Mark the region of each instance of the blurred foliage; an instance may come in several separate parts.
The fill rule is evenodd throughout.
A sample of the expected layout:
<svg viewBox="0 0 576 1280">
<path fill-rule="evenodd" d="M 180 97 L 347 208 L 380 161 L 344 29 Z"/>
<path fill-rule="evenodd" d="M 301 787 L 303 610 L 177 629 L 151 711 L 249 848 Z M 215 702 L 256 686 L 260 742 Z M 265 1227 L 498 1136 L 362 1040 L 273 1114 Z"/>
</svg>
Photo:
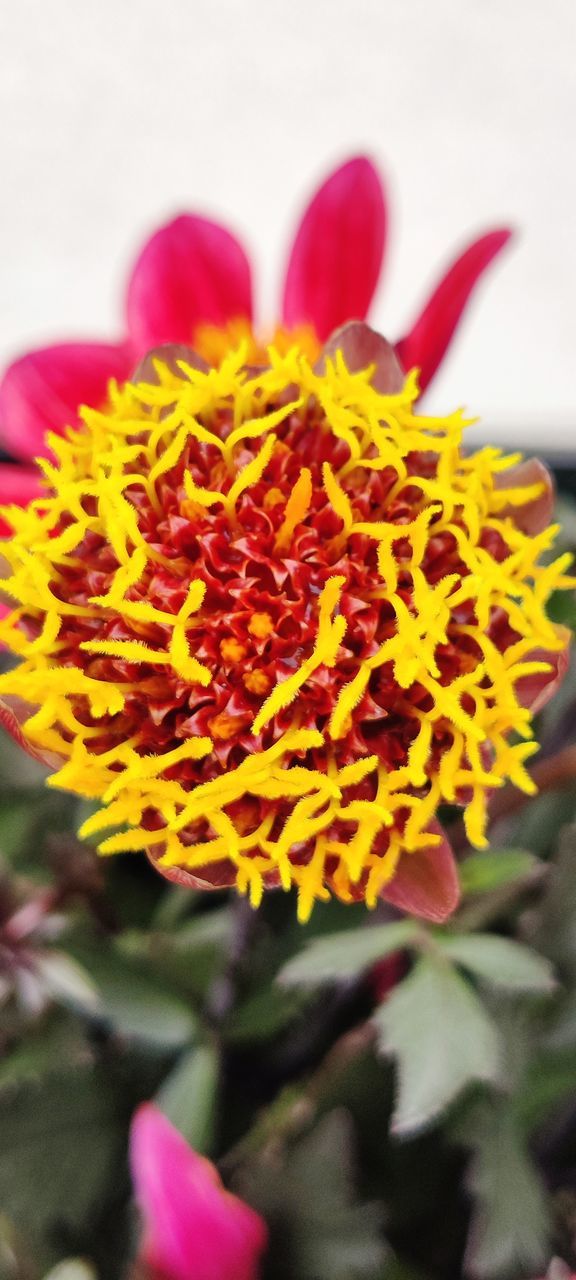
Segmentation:
<svg viewBox="0 0 576 1280">
<path fill-rule="evenodd" d="M 448 815 L 460 857 L 462 904 L 449 925 L 438 929 L 402 919 L 390 908 L 319 904 L 307 926 L 298 926 L 291 895 L 269 894 L 258 913 L 224 893 L 202 895 L 166 885 L 140 855 L 101 861 L 74 837 L 84 806 L 43 787 L 43 770 L 3 740 L 0 793 L 0 1276 L 4 1280 L 123 1280 L 138 1236 L 126 1161 L 129 1120 L 141 1100 L 154 1097 L 191 1144 L 217 1162 L 226 1182 L 267 1217 L 271 1243 L 262 1280 L 516 1280 L 545 1274 L 560 1280 L 576 1261 L 576 771 L 567 771 L 537 798 L 500 808 L 488 853 L 474 853 L 465 844 L 457 814 Z M 556 761 L 576 742 L 576 670 L 575 663 L 558 696 L 541 717 L 542 760 Z M 576 511 L 565 504 L 567 542 L 576 542 Z M 576 626 L 575 600 L 563 596 L 562 622 Z"/>
</svg>

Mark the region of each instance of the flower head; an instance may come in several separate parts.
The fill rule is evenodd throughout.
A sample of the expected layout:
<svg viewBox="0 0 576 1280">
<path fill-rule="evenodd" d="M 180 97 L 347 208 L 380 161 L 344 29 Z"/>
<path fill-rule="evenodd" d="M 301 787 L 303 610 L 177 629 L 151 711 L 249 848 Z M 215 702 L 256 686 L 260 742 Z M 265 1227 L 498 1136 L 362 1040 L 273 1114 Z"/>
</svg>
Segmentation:
<svg viewBox="0 0 576 1280">
<path fill-rule="evenodd" d="M 20 730 L 34 751 L 62 764 L 50 782 L 102 802 L 81 830 L 99 837 L 102 854 L 145 849 L 167 877 L 206 887 L 235 884 L 257 904 L 265 886 L 298 886 L 300 918 L 306 919 L 316 898 L 364 899 L 372 907 L 381 895 L 416 912 L 442 919 L 455 904 L 457 891 L 452 857 L 434 816 L 442 803 L 463 804 L 469 839 L 485 845 L 486 799 L 508 779 L 530 791 L 525 762 L 534 752 L 531 705 L 552 687 L 564 659 L 565 633 L 547 619 L 545 605 L 552 591 L 570 585 L 567 555 L 542 565 L 558 530 L 546 525 L 549 494 L 540 470 L 513 471 L 516 460 L 488 447 L 468 457 L 461 452 L 464 415 L 428 418 L 416 413 L 417 375 L 403 378 L 388 343 L 363 325 L 353 325 L 334 337 L 316 369 L 297 345 L 284 355 L 271 346 L 266 367 L 247 367 L 245 349 L 232 350 L 217 369 L 208 369 L 193 355 L 148 363 L 156 378 L 112 388 L 107 412 L 83 409 L 81 427 L 50 441 L 57 462 L 43 464 L 47 491 L 25 511 L 5 510 L 15 534 L 4 550 L 13 574 L 2 586 L 18 605 L 0 633 L 23 663 L 0 678 L 0 693 L 37 705 Z"/>
<path fill-rule="evenodd" d="M 77 420 L 78 404 L 105 405 L 109 378 L 126 379 L 147 349 L 162 343 L 189 343 L 217 365 L 235 337 L 247 338 L 253 354 L 262 352 L 261 339 L 253 330 L 252 272 L 248 256 L 237 238 L 227 228 L 196 214 L 183 213 L 155 231 L 138 254 L 127 283 L 125 306 L 126 333 L 119 342 L 61 342 L 23 355 L 9 366 L 0 384 L 0 436 L 3 446 L 25 464 L 46 453 L 45 431 L 60 431 Z M 381 179 L 370 160 L 360 155 L 339 166 L 317 190 L 299 225 L 287 262 L 282 302 L 277 315 L 283 328 L 278 337 L 295 332 L 312 357 L 334 328 L 350 320 L 366 317 L 379 279 L 386 244 L 387 206 Z M 479 279 L 510 238 L 507 228 L 480 235 L 453 263 L 396 349 L 404 368 L 420 367 L 422 388 L 432 379 Z M 0 466 L 0 500 L 18 501 L 23 505 L 38 492 L 38 476 L 31 468 Z"/>
<path fill-rule="evenodd" d="M 260 1259 L 268 1241 L 264 1221 L 246 1204 L 225 1190 L 213 1165 L 194 1151 L 153 1104 L 140 1106 L 133 1120 L 131 1131 L 131 1168 L 136 1196 L 143 1219 L 143 1236 L 138 1260 L 154 1280 L 235 1280 L 258 1280 Z"/>
</svg>

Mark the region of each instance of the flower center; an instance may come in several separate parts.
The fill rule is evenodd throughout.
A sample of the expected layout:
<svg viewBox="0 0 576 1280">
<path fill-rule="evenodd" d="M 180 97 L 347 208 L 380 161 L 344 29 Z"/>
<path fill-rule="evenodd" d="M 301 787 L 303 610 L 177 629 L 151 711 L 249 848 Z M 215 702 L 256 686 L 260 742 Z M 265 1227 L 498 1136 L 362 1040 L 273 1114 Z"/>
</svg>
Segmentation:
<svg viewBox="0 0 576 1280">
<path fill-rule="evenodd" d="M 486 794 L 509 777 L 529 789 L 523 762 L 534 750 L 530 712 L 521 704 L 521 681 L 549 666 L 531 654 L 563 647 L 544 611 L 546 599 L 565 580 L 566 557 L 541 569 L 538 556 L 552 545 L 555 529 L 529 539 L 505 512 L 535 496 L 539 488 L 496 488 L 494 476 L 515 461 L 487 448 L 467 459 L 460 454 L 463 415 L 429 419 L 414 415 L 417 387 L 412 375 L 398 395 L 382 396 L 371 387 L 369 371 L 352 375 L 340 355 L 319 375 L 300 348 L 269 348 L 266 368 L 249 369 L 245 344 L 205 374 L 180 361 L 177 372 L 158 364 L 158 383 L 113 387 L 108 411 L 82 410 L 83 428 L 51 442 L 57 464 L 43 464 L 48 491 L 24 513 L 7 512 L 16 532 L 6 551 L 14 576 L 4 585 L 18 604 L 1 635 L 23 659 L 20 668 L 0 678 L 0 690 L 40 705 L 24 726 L 31 743 L 65 761 L 50 782 L 103 801 L 82 832 L 122 828 L 101 842 L 102 853 L 146 848 L 164 868 L 186 868 L 206 884 L 235 882 L 257 902 L 265 884 L 298 885 L 300 918 L 331 888 L 343 899 L 362 896 L 373 906 L 401 857 L 435 845 L 433 817 L 440 802 L 463 802 L 470 839 L 483 845 Z"/>
</svg>

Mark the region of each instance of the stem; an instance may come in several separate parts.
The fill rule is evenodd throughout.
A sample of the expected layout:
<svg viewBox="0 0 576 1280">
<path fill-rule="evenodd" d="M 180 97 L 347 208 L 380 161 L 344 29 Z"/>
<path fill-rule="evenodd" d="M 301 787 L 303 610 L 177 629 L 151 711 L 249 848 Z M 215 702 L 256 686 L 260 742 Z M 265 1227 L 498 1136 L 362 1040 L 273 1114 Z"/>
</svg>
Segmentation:
<svg viewBox="0 0 576 1280">
<path fill-rule="evenodd" d="M 285 1145 L 310 1128 L 328 1091 L 347 1071 L 353 1062 L 371 1050 L 375 1042 L 376 1032 L 370 1021 L 365 1021 L 339 1036 L 320 1063 L 303 1084 L 288 1087 L 265 1109 L 260 1112 L 253 1128 L 230 1149 L 219 1162 L 219 1167 L 229 1178 L 247 1159 L 259 1154 L 264 1160 L 273 1154 L 276 1160 Z"/>
<path fill-rule="evenodd" d="M 220 1029 L 234 1006 L 242 981 L 245 956 L 250 946 L 258 921 L 257 912 L 251 907 L 247 898 L 239 896 L 232 906 L 233 920 L 233 931 L 224 967 L 215 977 L 209 989 L 206 999 L 204 1012 L 207 1020 L 216 1032 Z"/>
</svg>

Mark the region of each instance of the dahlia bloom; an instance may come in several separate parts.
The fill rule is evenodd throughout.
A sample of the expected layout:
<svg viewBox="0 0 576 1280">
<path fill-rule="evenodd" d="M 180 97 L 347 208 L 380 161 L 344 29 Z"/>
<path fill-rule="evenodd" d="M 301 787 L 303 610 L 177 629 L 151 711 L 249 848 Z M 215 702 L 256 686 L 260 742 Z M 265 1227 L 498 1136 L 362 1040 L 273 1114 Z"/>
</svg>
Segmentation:
<svg viewBox="0 0 576 1280">
<path fill-rule="evenodd" d="M 467 457 L 461 450 L 463 412 L 432 418 L 417 413 L 417 372 L 404 377 L 390 344 L 363 324 L 351 324 L 332 337 L 315 367 L 297 342 L 287 352 L 271 345 L 265 366 L 247 365 L 247 343 L 232 349 L 217 368 L 210 368 L 191 350 L 171 347 L 144 362 L 137 382 L 111 386 L 107 410 L 81 409 L 81 426 L 49 440 L 56 462 L 43 461 L 46 491 L 26 509 L 3 509 L 15 532 L 3 549 L 13 574 L 1 586 L 17 607 L 0 628 L 0 638 L 23 661 L 0 678 L 5 723 L 56 770 L 49 782 L 100 802 L 80 833 L 98 837 L 101 854 L 143 849 L 168 879 L 204 888 L 235 885 L 257 905 L 265 888 L 298 886 L 298 916 L 305 921 L 317 898 L 363 899 L 372 907 L 381 897 L 428 919 L 444 919 L 457 903 L 457 879 L 452 852 L 435 816 L 442 803 L 463 805 L 469 841 L 484 847 L 488 797 L 508 779 L 527 792 L 534 789 L 524 763 L 536 751 L 531 718 L 558 681 L 566 664 L 566 631 L 548 620 L 545 604 L 553 591 L 571 586 L 568 554 L 544 563 L 558 530 L 549 524 L 551 488 L 544 468 L 486 447 Z"/>
<path fill-rule="evenodd" d="M 105 406 L 110 378 L 124 381 L 147 350 L 161 343 L 190 343 L 212 363 L 218 363 L 230 345 L 230 337 L 248 338 L 252 358 L 262 356 L 260 341 L 254 336 L 251 267 L 243 247 L 227 229 L 198 215 L 184 214 L 157 230 L 142 248 L 128 279 L 125 307 L 126 333 L 119 343 L 67 342 L 32 351 L 11 364 L 0 385 L 0 442 L 23 466 L 0 466 L 0 501 L 26 503 L 39 492 L 38 472 L 30 465 L 37 456 L 47 456 L 45 434 L 78 422 L 78 405 Z M 336 326 L 366 316 L 379 278 L 385 248 L 387 213 L 382 182 L 369 159 L 358 157 L 338 168 L 316 192 L 298 228 L 287 265 L 280 316 L 285 331 L 296 331 L 311 358 Z M 395 346 L 404 368 L 420 367 L 422 388 L 426 387 L 442 359 L 477 281 L 510 237 L 508 229 L 490 231 L 471 243 L 449 268 L 407 334 Z M 279 331 L 277 341 L 286 344 L 286 335 Z"/>
<path fill-rule="evenodd" d="M 256 1280 L 260 1273 L 259 1262 L 267 1242 L 267 1231 L 263 1220 L 246 1204 L 225 1190 L 214 1166 L 194 1151 L 154 1105 L 146 1104 L 139 1108 L 132 1122 L 130 1152 L 133 1183 L 143 1222 L 143 1235 L 138 1257 L 138 1267 L 153 1280 L 232 1280 Z"/>
</svg>

